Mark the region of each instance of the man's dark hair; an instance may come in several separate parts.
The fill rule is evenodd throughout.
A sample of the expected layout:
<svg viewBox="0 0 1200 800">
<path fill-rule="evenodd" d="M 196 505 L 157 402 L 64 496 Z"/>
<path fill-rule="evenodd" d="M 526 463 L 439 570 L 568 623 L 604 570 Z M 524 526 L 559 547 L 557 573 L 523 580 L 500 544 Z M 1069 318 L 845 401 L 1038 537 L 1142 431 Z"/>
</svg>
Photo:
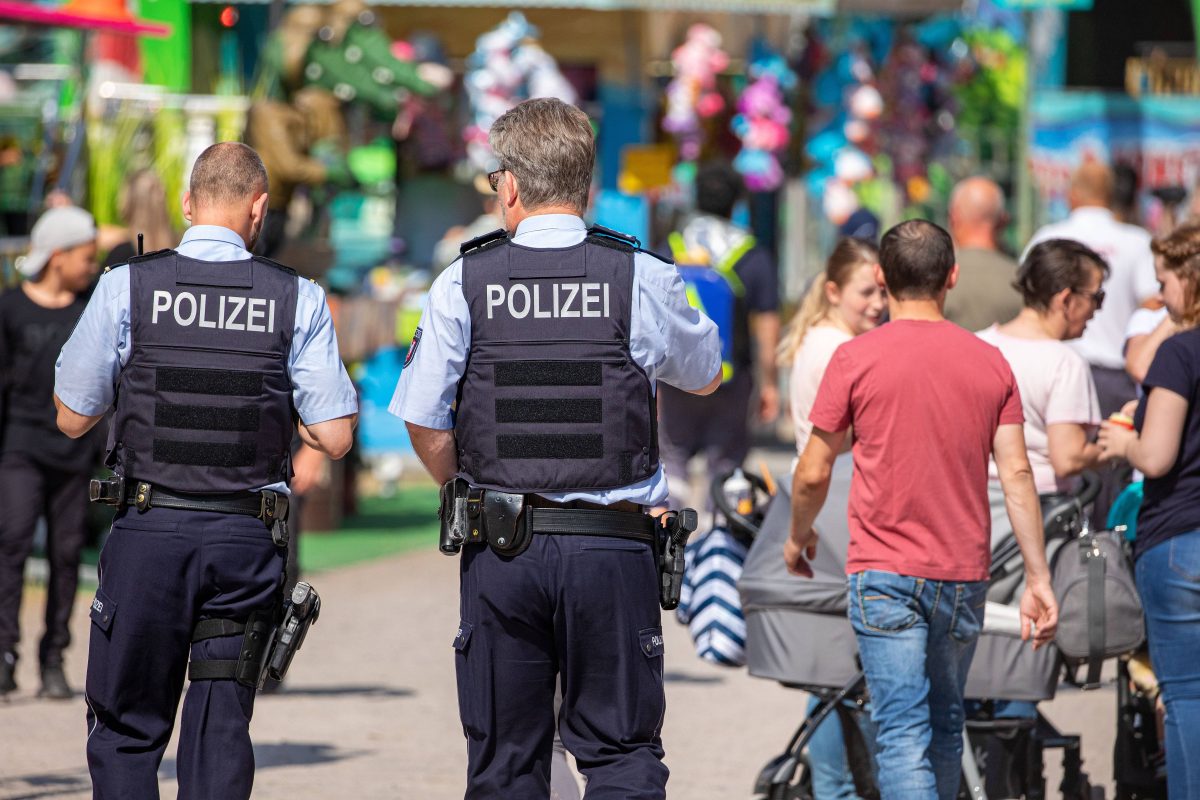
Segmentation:
<svg viewBox="0 0 1200 800">
<path fill-rule="evenodd" d="M 211 205 L 234 204 L 255 198 L 268 190 L 268 180 L 265 166 L 256 151 L 244 144 L 233 142 L 225 142 L 212 145 L 202 152 L 195 162 L 191 174 L 189 189 L 194 205 Z"/>
<path fill-rule="evenodd" d="M 894 226 L 884 234 L 880 247 L 880 263 L 889 293 L 899 299 L 932 299 L 944 289 L 947 279 L 955 264 L 955 253 L 950 235 L 940 226 L 925 220 L 910 220 Z"/>
<path fill-rule="evenodd" d="M 1098 269 L 1105 278 L 1109 272 L 1109 266 L 1103 257 L 1082 243 L 1066 239 L 1051 239 L 1039 243 L 1030 250 L 1020 267 L 1013 285 L 1021 293 L 1025 306 L 1041 311 L 1047 310 L 1054 296 L 1065 289 L 1080 290 L 1086 285 L 1088 271 Z"/>
<path fill-rule="evenodd" d="M 727 162 L 711 162 L 700 167 L 697 172 L 695 183 L 696 207 L 699 212 L 710 214 L 728 219 L 732 217 L 734 207 L 742 194 L 744 184 L 741 175 Z"/>
</svg>

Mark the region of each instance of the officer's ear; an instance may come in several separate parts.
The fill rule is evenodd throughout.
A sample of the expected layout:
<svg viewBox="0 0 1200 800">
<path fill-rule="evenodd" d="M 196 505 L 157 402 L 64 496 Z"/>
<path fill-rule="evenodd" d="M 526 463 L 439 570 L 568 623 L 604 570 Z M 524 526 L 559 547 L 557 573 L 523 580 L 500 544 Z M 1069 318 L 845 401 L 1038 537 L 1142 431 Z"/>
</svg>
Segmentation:
<svg viewBox="0 0 1200 800">
<path fill-rule="evenodd" d="M 265 217 L 268 200 L 268 193 L 264 192 L 253 201 L 251 209 L 251 217 L 253 224 L 257 226 Z"/>
<path fill-rule="evenodd" d="M 515 206 L 519 197 L 519 184 L 515 175 L 512 171 L 505 170 L 500 186 L 502 193 L 498 193 L 501 205 L 511 208 Z"/>
<path fill-rule="evenodd" d="M 192 212 L 191 195 L 190 190 L 185 190 L 182 199 L 182 209 L 184 218 L 190 223 L 192 222 Z"/>
</svg>

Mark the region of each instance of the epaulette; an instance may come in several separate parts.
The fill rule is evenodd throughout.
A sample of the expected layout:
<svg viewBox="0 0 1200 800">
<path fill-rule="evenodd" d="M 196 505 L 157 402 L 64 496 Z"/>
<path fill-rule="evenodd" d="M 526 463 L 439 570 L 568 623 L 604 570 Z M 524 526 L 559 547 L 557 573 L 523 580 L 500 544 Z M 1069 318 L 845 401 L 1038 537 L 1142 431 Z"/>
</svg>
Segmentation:
<svg viewBox="0 0 1200 800">
<path fill-rule="evenodd" d="M 502 229 L 498 229 L 465 242 L 460 247 L 460 255 L 464 255 L 473 250 L 483 247 L 492 243 L 507 239 L 508 235 L 506 230 Z"/>
<path fill-rule="evenodd" d="M 641 249 L 640 241 L 636 237 L 618 232 L 614 230 L 598 225 L 593 224 L 587 231 L 588 236 L 600 240 L 599 243 L 606 244 L 604 240 L 613 241 L 627 246 L 637 250 Z"/>
<path fill-rule="evenodd" d="M 252 256 L 252 260 L 281 270 L 294 276 L 298 274 L 295 270 L 271 259 L 261 256 L 254 255 L 256 256 Z"/>
<path fill-rule="evenodd" d="M 134 256 L 128 259 L 127 263 L 131 264 L 146 261 L 174 253 L 175 251 L 170 248 L 166 248 L 144 254 Z"/>
</svg>

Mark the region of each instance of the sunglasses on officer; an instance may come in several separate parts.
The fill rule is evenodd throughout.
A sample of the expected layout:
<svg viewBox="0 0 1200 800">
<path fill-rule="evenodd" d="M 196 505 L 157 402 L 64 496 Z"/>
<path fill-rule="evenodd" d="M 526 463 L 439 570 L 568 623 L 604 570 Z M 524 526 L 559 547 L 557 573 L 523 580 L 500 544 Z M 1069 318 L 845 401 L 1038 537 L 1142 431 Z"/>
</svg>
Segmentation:
<svg viewBox="0 0 1200 800">
<path fill-rule="evenodd" d="M 488 182 L 493 192 L 498 192 L 498 188 L 500 177 L 507 169 L 502 168 L 494 171 L 488 174 L 487 177 Z"/>
</svg>

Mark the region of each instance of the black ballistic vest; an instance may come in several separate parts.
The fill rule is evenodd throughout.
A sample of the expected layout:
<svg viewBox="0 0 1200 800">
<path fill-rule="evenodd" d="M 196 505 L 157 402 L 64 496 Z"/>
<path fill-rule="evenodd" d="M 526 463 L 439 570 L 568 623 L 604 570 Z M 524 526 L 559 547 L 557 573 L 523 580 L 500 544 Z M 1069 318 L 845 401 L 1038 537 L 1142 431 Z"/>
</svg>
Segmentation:
<svg viewBox="0 0 1200 800">
<path fill-rule="evenodd" d="M 110 431 L 107 464 L 118 474 L 180 492 L 217 493 L 253 489 L 291 478 L 289 448 L 294 427 L 291 384 L 287 364 L 295 323 L 297 283 L 296 273 L 260 257 L 238 262 L 205 262 L 167 250 L 130 260 L 132 352 L 118 380 L 115 412 Z"/>
<path fill-rule="evenodd" d="M 621 487 L 653 476 L 659 465 L 654 394 L 648 377 L 631 358 L 629 346 L 635 250 L 631 245 L 604 236 L 592 236 L 569 248 L 531 249 L 501 238 L 463 256 L 463 289 L 471 316 L 471 341 L 466 371 L 459 385 L 455 430 L 460 476 L 475 486 L 522 493 L 595 490 Z"/>
</svg>

